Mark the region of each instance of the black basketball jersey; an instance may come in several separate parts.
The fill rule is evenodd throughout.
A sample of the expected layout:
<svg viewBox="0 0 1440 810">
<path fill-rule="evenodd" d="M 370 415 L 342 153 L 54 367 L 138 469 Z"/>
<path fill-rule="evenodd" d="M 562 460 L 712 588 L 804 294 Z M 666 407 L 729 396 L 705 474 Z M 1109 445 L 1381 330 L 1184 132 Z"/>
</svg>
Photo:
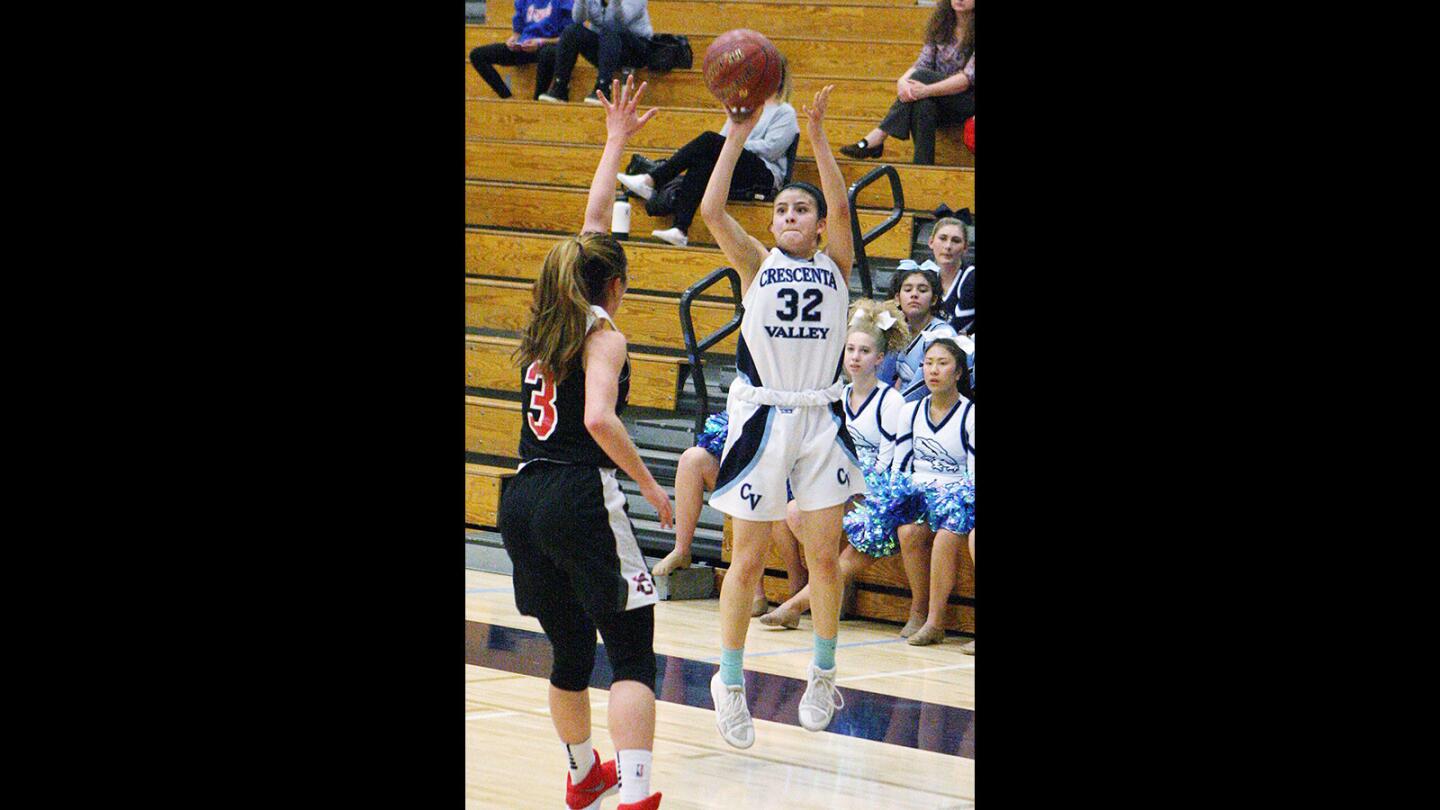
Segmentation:
<svg viewBox="0 0 1440 810">
<path fill-rule="evenodd" d="M 521 370 L 522 420 L 519 450 L 522 464 L 541 459 L 563 463 L 613 468 L 617 466 L 597 444 L 584 425 L 585 403 L 585 378 L 581 358 L 576 358 L 574 367 L 557 388 L 552 375 L 542 371 L 536 362 Z M 627 358 L 621 371 L 615 412 L 622 414 L 628 398 L 630 366 Z M 611 320 L 602 308 L 592 305 L 591 326 L 598 319 Z"/>
</svg>

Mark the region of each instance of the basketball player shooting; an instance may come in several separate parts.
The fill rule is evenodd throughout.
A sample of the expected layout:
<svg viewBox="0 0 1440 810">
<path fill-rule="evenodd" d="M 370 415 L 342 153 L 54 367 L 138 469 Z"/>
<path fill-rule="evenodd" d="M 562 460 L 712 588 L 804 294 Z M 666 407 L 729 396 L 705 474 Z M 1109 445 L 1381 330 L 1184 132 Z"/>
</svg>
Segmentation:
<svg viewBox="0 0 1440 810">
<path fill-rule="evenodd" d="M 741 149 L 760 116 L 754 109 L 738 114 L 727 104 L 732 124 L 701 201 L 701 216 L 740 278 L 744 310 L 737 350 L 737 377 L 729 391 L 727 406 L 730 429 L 710 505 L 733 518 L 734 554 L 721 593 L 721 666 L 711 683 L 718 730 L 730 745 L 744 749 L 754 744 L 754 729 L 744 692 L 742 662 L 750 615 L 750 597 L 761 575 L 772 522 L 785 519 L 787 477 L 791 483 L 800 516 L 799 527 L 809 571 L 814 629 L 814 655 L 798 711 L 801 726 L 813 732 L 826 729 L 843 700 L 835 687 L 835 653 L 841 595 L 835 538 L 840 533 L 844 502 L 865 489 L 853 441 L 843 424 L 841 362 L 847 332 L 848 284 L 854 254 L 844 180 L 822 127 L 832 84 L 821 89 L 802 111 L 824 191 L 804 182 L 789 183 L 774 199 L 770 231 L 776 246 L 768 250 L 726 212 L 727 194 Z"/>
</svg>

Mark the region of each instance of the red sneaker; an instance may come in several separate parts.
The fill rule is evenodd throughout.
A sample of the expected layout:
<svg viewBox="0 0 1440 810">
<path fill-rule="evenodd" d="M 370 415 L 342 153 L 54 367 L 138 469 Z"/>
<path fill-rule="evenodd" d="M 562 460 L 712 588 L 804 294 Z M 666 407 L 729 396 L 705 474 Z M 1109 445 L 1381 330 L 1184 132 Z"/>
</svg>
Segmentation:
<svg viewBox="0 0 1440 810">
<path fill-rule="evenodd" d="M 598 751 L 594 751 L 595 763 L 583 781 L 578 785 L 573 785 L 567 773 L 566 804 L 572 810 L 599 810 L 602 798 L 618 792 L 618 778 L 615 760 L 601 762 Z"/>
<path fill-rule="evenodd" d="M 662 794 L 658 792 L 638 802 L 618 805 L 616 810 L 658 810 Z"/>
</svg>

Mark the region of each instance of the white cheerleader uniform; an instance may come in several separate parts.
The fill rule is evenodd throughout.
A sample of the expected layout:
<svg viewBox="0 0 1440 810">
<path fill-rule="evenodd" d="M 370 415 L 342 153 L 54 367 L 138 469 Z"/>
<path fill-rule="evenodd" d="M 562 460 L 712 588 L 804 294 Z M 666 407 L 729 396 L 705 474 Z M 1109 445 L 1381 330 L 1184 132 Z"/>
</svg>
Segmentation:
<svg viewBox="0 0 1440 810">
<path fill-rule="evenodd" d="M 905 349 L 901 351 L 896 364 L 896 377 L 903 400 L 911 402 L 929 394 L 922 372 L 925 353 L 931 343 L 940 338 L 957 339 L 957 333 L 947 320 L 937 317 L 932 317 L 931 321 L 912 339 Z M 965 349 L 963 342 L 960 348 Z"/>
<path fill-rule="evenodd" d="M 854 384 L 846 384 L 842 397 L 846 419 L 846 424 L 864 472 L 888 470 L 893 462 L 894 444 L 900 423 L 900 414 L 904 407 L 899 393 L 879 382 L 857 411 L 850 411 L 851 394 Z"/>
<path fill-rule="evenodd" d="M 930 420 L 931 395 L 927 395 L 913 403 L 907 403 L 901 415 L 901 429 L 905 432 L 897 438 L 893 470 L 906 472 L 917 485 L 958 483 L 970 479 L 973 468 L 973 401 L 959 395 L 955 404 L 937 423 Z"/>
<path fill-rule="evenodd" d="M 792 258 L 777 247 L 763 261 L 742 300 L 744 311 L 737 348 L 737 376 L 727 395 L 729 431 L 710 505 L 731 517 L 760 522 L 785 518 L 787 477 L 799 509 L 810 512 L 843 503 L 852 495 L 865 492 L 856 449 L 843 419 L 841 370 L 849 300 L 847 279 L 832 259 L 819 251 L 809 258 Z"/>
</svg>

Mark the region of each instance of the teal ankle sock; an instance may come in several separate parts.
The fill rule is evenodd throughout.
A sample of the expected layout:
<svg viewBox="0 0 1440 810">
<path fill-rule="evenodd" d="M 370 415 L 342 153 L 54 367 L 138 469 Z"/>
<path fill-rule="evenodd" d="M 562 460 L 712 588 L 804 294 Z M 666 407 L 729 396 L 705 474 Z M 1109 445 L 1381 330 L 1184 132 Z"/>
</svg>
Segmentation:
<svg viewBox="0 0 1440 810">
<path fill-rule="evenodd" d="M 722 682 L 729 686 L 743 685 L 743 672 L 742 668 L 744 648 L 734 649 L 722 648 L 722 653 L 720 667 L 720 674 Z"/>
<path fill-rule="evenodd" d="M 813 662 L 816 667 L 827 670 L 835 668 L 835 654 L 837 638 L 824 639 L 817 634 L 814 638 L 814 655 Z"/>
</svg>

